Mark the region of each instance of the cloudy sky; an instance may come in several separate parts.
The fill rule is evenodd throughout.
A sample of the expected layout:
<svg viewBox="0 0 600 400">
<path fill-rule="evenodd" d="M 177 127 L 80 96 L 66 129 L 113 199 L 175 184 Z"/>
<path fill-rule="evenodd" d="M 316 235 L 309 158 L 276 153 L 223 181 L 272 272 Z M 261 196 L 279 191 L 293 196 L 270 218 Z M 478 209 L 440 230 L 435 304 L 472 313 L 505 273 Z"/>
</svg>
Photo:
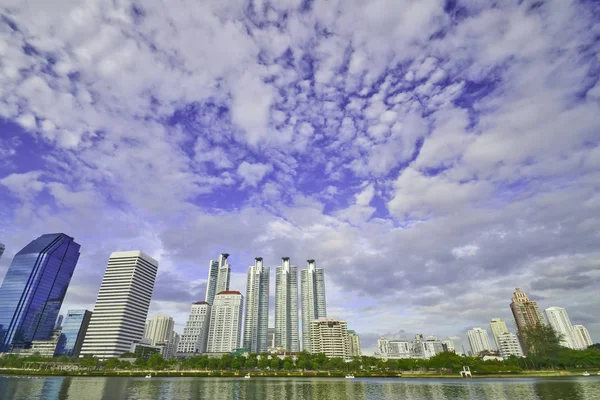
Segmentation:
<svg viewBox="0 0 600 400">
<path fill-rule="evenodd" d="M 362 337 L 364 349 L 373 349 L 376 337 L 412 334 L 465 337 L 466 330 L 500 316 L 514 325 L 508 304 L 515 286 L 523 288 L 541 307 L 566 306 L 573 323 L 586 325 L 595 341 L 600 341 L 600 309 L 597 296 L 600 268 L 600 5 L 592 0 L 277 0 L 133 1 L 123 0 L 0 0 L 0 241 L 8 247 L 0 263 L 1 278 L 15 253 L 39 234 L 62 231 L 76 238 L 83 250 L 63 308 L 92 308 L 109 254 L 116 250 L 140 249 L 160 260 L 160 267 L 150 313 L 173 315 L 181 334 L 191 302 L 204 298 L 208 260 L 228 251 L 234 273 L 231 288 L 245 292 L 245 271 L 258 255 L 273 269 L 285 255 L 302 268 L 311 257 L 326 271 L 329 316 L 344 318 Z"/>
</svg>

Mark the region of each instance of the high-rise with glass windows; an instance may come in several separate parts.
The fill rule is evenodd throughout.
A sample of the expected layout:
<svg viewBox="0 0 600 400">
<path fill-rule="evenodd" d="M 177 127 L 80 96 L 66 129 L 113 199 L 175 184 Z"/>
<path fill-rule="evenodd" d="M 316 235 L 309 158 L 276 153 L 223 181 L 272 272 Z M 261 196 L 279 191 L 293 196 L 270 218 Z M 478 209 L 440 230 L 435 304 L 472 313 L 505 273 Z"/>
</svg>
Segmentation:
<svg viewBox="0 0 600 400">
<path fill-rule="evenodd" d="M 240 344 L 240 339 L 242 327 L 243 305 L 243 295 L 238 291 L 224 291 L 217 294 L 214 299 L 214 303 L 211 307 L 210 325 L 208 337 L 207 348 L 207 353 L 229 353 L 238 348 Z"/>
<path fill-rule="evenodd" d="M 19 348 L 28 348 L 33 340 L 46 340 L 52 338 L 55 322 L 79 257 L 80 245 L 75 242 L 73 238 L 61 233 L 43 235 L 31 242 L 15 255 L 0 288 L 0 352 L 5 352 Z"/>
<path fill-rule="evenodd" d="M 289 352 L 296 352 L 300 351 L 299 338 L 298 313 L 298 274 L 296 265 L 291 265 L 289 257 L 282 257 L 282 265 L 276 268 L 276 283 L 275 312 L 275 347 L 280 347 Z"/>
<path fill-rule="evenodd" d="M 487 330 L 483 329 L 479 327 L 476 327 L 467 331 L 467 335 L 473 354 L 477 355 L 485 351 L 491 351 L 491 346 Z"/>
<path fill-rule="evenodd" d="M 102 359 L 118 357 L 125 352 L 129 352 L 133 343 L 141 340 L 144 333 L 146 320 L 154 287 L 158 266 L 158 262 L 146 254 L 140 251 L 113 252 L 110 256 L 97 298 L 95 306 L 81 352 L 82 355 L 92 355 Z"/>
<path fill-rule="evenodd" d="M 548 322 L 555 332 L 561 335 L 560 346 L 567 347 L 572 349 L 576 348 L 572 331 L 572 325 L 569 317 L 565 308 L 559 307 L 550 307 L 546 309 L 545 308 L 545 312 Z"/>
<path fill-rule="evenodd" d="M 268 312 L 269 304 L 269 277 L 270 271 L 269 267 L 263 265 L 263 259 L 256 256 L 254 265 L 249 267 L 247 275 L 246 308 L 243 339 L 243 347 L 248 349 L 253 353 L 261 353 L 267 351 Z"/>
<path fill-rule="evenodd" d="M 492 334 L 493 335 L 496 346 L 497 349 L 500 350 L 500 344 L 498 339 L 499 335 L 509 332 L 508 331 L 505 321 L 499 318 L 493 318 L 490 323 L 490 326 Z"/>
<path fill-rule="evenodd" d="M 517 335 L 524 353 L 528 351 L 528 347 L 523 332 L 528 328 L 534 327 L 540 324 L 545 324 L 545 320 L 541 312 L 538 307 L 537 302 L 529 299 L 527 295 L 519 288 L 516 288 L 510 306 L 512 312 L 514 317 L 517 329 Z"/>
<path fill-rule="evenodd" d="M 68 310 L 67 314 L 62 323 L 60 338 L 55 353 L 57 356 L 64 355 L 71 357 L 78 357 L 80 353 L 84 338 L 86 334 L 92 313 L 87 310 Z"/>
<path fill-rule="evenodd" d="M 315 320 L 326 317 L 326 304 L 325 291 L 324 272 L 322 268 L 316 268 L 316 261 L 311 259 L 307 261 L 307 268 L 301 271 L 302 318 L 302 342 L 304 351 L 312 352 L 311 347 L 311 323 Z"/>
<path fill-rule="evenodd" d="M 190 314 L 182 335 L 178 344 L 177 352 L 182 356 L 193 355 L 205 352 L 207 343 L 210 319 L 211 307 L 205 300 L 192 304 Z"/>
<path fill-rule="evenodd" d="M 574 341 L 574 345 L 576 349 L 582 350 L 586 349 L 593 344 L 591 337 L 588 330 L 582 325 L 573 325 L 572 329 L 572 333 Z"/>
<path fill-rule="evenodd" d="M 205 301 L 211 305 L 212 305 L 216 294 L 224 291 L 228 291 L 230 282 L 231 268 L 227 261 L 229 254 L 225 253 L 221 253 L 218 260 L 210 260 L 209 266 L 207 286 L 206 289 Z"/>
</svg>

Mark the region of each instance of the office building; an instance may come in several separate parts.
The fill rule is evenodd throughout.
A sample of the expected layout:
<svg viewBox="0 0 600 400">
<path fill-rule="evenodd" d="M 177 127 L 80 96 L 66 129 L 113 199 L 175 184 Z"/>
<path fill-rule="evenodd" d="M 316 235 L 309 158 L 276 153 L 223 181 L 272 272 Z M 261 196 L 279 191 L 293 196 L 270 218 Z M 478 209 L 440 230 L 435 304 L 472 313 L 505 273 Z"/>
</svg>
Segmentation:
<svg viewBox="0 0 600 400">
<path fill-rule="evenodd" d="M 349 341 L 346 321 L 341 320 L 334 318 L 319 318 L 311 322 L 310 336 L 311 348 L 312 353 L 317 354 L 322 353 L 331 358 L 339 358 L 350 359 L 350 345 Z"/>
<path fill-rule="evenodd" d="M 159 262 L 141 251 L 120 251 L 111 254 L 100 288 L 81 352 L 82 355 L 92 355 L 102 359 L 118 357 L 124 353 L 129 352 L 133 343 L 138 342 L 143 338 L 146 320 L 154 287 Z"/>
<path fill-rule="evenodd" d="M 326 300 L 325 289 L 324 272 L 322 268 L 316 268 L 316 261 L 311 259 L 307 261 L 307 268 L 301 271 L 302 318 L 302 342 L 304 351 L 312 352 L 311 345 L 311 325 L 312 321 L 322 318 L 326 318 Z"/>
<path fill-rule="evenodd" d="M 498 337 L 501 334 L 509 332 L 505 322 L 505 321 L 499 318 L 493 318 L 490 323 L 490 326 L 495 345 L 499 351 L 500 347 Z"/>
<path fill-rule="evenodd" d="M 33 340 L 49 340 L 53 336 L 55 324 L 61 306 L 79 257 L 80 245 L 75 242 L 73 238 L 61 233 L 43 235 L 31 242 L 16 254 L 12 261 L 0 287 L 0 352 L 7 352 L 16 349 L 29 348 Z"/>
<path fill-rule="evenodd" d="M 243 343 L 242 347 L 247 349 L 253 353 L 259 353 L 266 352 L 268 347 L 267 342 L 268 319 L 269 297 L 269 280 L 270 268 L 263 265 L 263 259 L 256 256 L 254 265 L 249 267 L 247 275 L 246 308 L 244 326 Z"/>
<path fill-rule="evenodd" d="M 231 268 L 227 260 L 229 254 L 225 253 L 221 253 L 218 260 L 210 260 L 209 267 L 205 301 L 211 305 L 212 305 L 216 294 L 224 291 L 228 291 L 230 282 Z"/>
<path fill-rule="evenodd" d="M 68 310 L 66 316 L 63 321 L 60 339 L 56 351 L 57 356 L 65 355 L 71 357 L 79 357 L 83 342 L 88 328 L 92 313 L 87 310 Z"/>
<path fill-rule="evenodd" d="M 492 351 L 491 346 L 487 330 L 477 327 L 472 329 L 467 331 L 467 335 L 473 354 L 477 355 L 485 351 Z"/>
<path fill-rule="evenodd" d="M 150 342 L 150 346 L 164 346 L 172 341 L 173 337 L 174 329 L 174 321 L 171 317 L 162 315 L 158 315 L 153 318 L 148 322 L 146 330 L 145 336 Z"/>
<path fill-rule="evenodd" d="M 243 305 L 243 295 L 238 291 L 224 291 L 219 293 L 215 296 L 211 311 L 210 324 L 207 346 L 207 353 L 227 353 L 231 352 L 239 347 L 240 343 L 242 323 Z"/>
<path fill-rule="evenodd" d="M 190 314 L 177 348 L 177 353 L 182 356 L 191 356 L 206 352 L 206 348 L 209 330 L 211 306 L 206 301 L 201 301 L 192 304 Z"/>
<path fill-rule="evenodd" d="M 58 346 L 60 342 L 61 334 L 61 327 L 54 329 L 50 338 L 43 340 L 35 340 L 31 342 L 31 346 L 26 349 L 14 349 L 14 351 L 20 355 L 18 356 L 25 357 L 37 355 L 41 357 L 50 358 L 56 355 L 56 351 Z"/>
<path fill-rule="evenodd" d="M 296 265 L 291 265 L 289 257 L 282 257 L 282 265 L 276 268 L 276 286 L 275 309 L 275 347 L 282 348 L 290 352 L 296 352 L 300 351 L 299 337 L 298 304 L 298 275 Z"/>
<path fill-rule="evenodd" d="M 562 335 L 560 346 L 567 347 L 572 349 L 576 348 L 574 341 L 572 330 L 573 329 L 572 325 L 565 308 L 559 307 L 550 307 L 544 310 L 549 324 L 557 334 Z"/>
<path fill-rule="evenodd" d="M 528 328 L 537 326 L 539 324 L 545 324 L 544 317 L 539 309 L 536 301 L 530 300 L 526 294 L 519 288 L 516 288 L 510 306 L 516 324 L 518 337 L 522 348 L 524 352 L 528 350 L 523 332 Z"/>
<path fill-rule="evenodd" d="M 509 356 L 523 357 L 523 352 L 520 345 L 519 341 L 516 335 L 512 333 L 505 332 L 499 335 L 498 338 L 499 347 L 498 350 L 501 357 L 506 358 L 511 357 Z"/>
<path fill-rule="evenodd" d="M 350 347 L 350 356 L 353 357 L 357 357 L 361 356 L 360 342 L 360 338 L 358 334 L 354 331 L 352 330 L 348 330 L 349 343 Z"/>
<path fill-rule="evenodd" d="M 593 344 L 591 337 L 587 329 L 582 325 L 574 325 L 572 331 L 572 336 L 574 340 L 574 347 L 577 349 L 584 350 Z"/>
</svg>

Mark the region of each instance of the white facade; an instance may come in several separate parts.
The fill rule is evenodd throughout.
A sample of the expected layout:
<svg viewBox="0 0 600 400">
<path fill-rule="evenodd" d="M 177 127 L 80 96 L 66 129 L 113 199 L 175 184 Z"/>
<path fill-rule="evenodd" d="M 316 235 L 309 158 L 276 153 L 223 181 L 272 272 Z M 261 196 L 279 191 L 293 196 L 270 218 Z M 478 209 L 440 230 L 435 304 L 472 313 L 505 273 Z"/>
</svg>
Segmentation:
<svg viewBox="0 0 600 400">
<path fill-rule="evenodd" d="M 499 318 L 493 318 L 490 323 L 490 326 L 493 338 L 497 349 L 499 350 L 500 348 L 499 340 L 498 339 L 499 335 L 509 332 L 508 331 L 505 321 Z"/>
<path fill-rule="evenodd" d="M 177 346 L 177 352 L 183 355 L 190 354 L 188 355 L 198 354 L 206 352 L 206 348 L 209 329 L 211 306 L 206 302 L 197 302 L 192 304 L 190 314 L 182 335 Z"/>
<path fill-rule="evenodd" d="M 266 352 L 268 347 L 267 339 L 268 329 L 269 287 L 269 282 L 270 268 L 263 265 L 263 260 L 260 256 L 255 259 L 255 265 L 249 267 L 247 275 L 246 308 L 244 326 L 243 347 L 254 353 L 259 353 Z"/>
<path fill-rule="evenodd" d="M 574 325 L 572 330 L 572 334 L 574 339 L 575 347 L 577 349 L 586 349 L 593 344 L 591 337 L 587 329 L 582 325 Z"/>
<path fill-rule="evenodd" d="M 242 323 L 243 305 L 243 297 L 241 293 L 237 291 L 224 291 L 216 294 L 211 310 L 210 325 L 207 346 L 207 353 L 228 353 L 238 348 L 240 343 Z"/>
<path fill-rule="evenodd" d="M 290 264 L 290 259 L 287 257 L 282 257 L 282 266 L 276 267 L 276 286 L 275 309 L 275 345 L 272 347 L 280 347 L 290 352 L 300 352 L 299 335 L 298 304 L 298 276 L 297 267 Z"/>
<path fill-rule="evenodd" d="M 506 332 L 499 335 L 498 338 L 499 347 L 498 349 L 501 357 L 506 358 L 511 357 L 509 356 L 523 357 L 523 352 L 520 345 L 518 338 L 515 334 Z"/>
<path fill-rule="evenodd" d="M 350 355 L 353 357 L 357 357 L 361 356 L 360 342 L 360 338 L 358 334 L 354 331 L 349 329 L 348 333 L 350 349 Z"/>
<path fill-rule="evenodd" d="M 140 341 L 143 337 L 146 319 L 154 287 L 158 266 L 158 262 L 151 257 L 140 251 L 125 251 L 111 253 L 81 351 L 81 355 L 93 355 L 102 359 L 117 357 L 130 350 L 132 343 Z"/>
<path fill-rule="evenodd" d="M 561 346 L 571 348 L 573 349 L 576 348 L 572 332 L 572 325 L 565 308 L 559 307 L 550 307 L 545 310 L 546 316 L 550 325 L 556 333 L 562 335 Z"/>
<path fill-rule="evenodd" d="M 212 305 L 216 294 L 224 291 L 228 291 L 230 282 L 231 268 L 227 261 L 229 254 L 225 253 L 221 253 L 218 261 L 210 260 L 208 274 L 208 278 L 205 299 L 206 302 Z"/>
<path fill-rule="evenodd" d="M 317 319 L 326 317 L 326 300 L 325 291 L 324 272 L 322 268 L 316 268 L 315 260 L 307 260 L 307 268 L 301 271 L 302 316 L 302 338 L 303 350 L 312 352 L 311 345 L 311 322 Z"/>
<path fill-rule="evenodd" d="M 310 337 L 312 353 L 317 354 L 322 353 L 331 358 L 340 358 L 349 359 L 351 355 L 347 326 L 346 321 L 341 320 L 334 318 L 320 318 L 311 322 Z"/>
<path fill-rule="evenodd" d="M 172 341 L 174 330 L 174 319 L 168 316 L 160 315 L 156 316 L 149 321 L 147 325 L 145 336 L 150 342 L 151 346 L 157 346 L 164 345 Z"/>
<path fill-rule="evenodd" d="M 445 352 L 451 352 L 455 353 L 456 352 L 455 347 L 455 345 L 453 341 L 449 339 L 448 339 L 441 341 L 441 343 Z"/>
<path fill-rule="evenodd" d="M 491 346 L 487 330 L 477 327 L 467 331 L 467 335 L 473 354 L 476 355 L 484 351 L 492 351 Z"/>
</svg>

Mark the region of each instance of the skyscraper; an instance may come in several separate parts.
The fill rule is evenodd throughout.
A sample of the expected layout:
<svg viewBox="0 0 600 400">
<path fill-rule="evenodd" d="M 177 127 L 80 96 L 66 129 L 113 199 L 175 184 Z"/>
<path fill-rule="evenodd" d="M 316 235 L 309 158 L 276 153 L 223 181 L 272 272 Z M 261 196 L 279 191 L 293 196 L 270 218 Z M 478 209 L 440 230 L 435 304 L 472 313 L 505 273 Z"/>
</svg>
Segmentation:
<svg viewBox="0 0 600 400">
<path fill-rule="evenodd" d="M 490 326 L 492 334 L 494 338 L 495 344 L 497 349 L 500 350 L 500 344 L 498 338 L 501 334 L 508 332 L 508 330 L 505 321 L 499 318 L 493 318 L 490 323 Z"/>
<path fill-rule="evenodd" d="M 507 358 L 511 356 L 523 357 L 523 352 L 519 343 L 517 336 L 512 333 L 505 332 L 499 335 L 498 338 L 499 345 L 498 349 L 500 354 L 503 358 Z"/>
<path fill-rule="evenodd" d="M 325 291 L 324 272 L 322 268 L 316 268 L 315 260 L 307 260 L 307 268 L 301 271 L 302 316 L 302 336 L 303 350 L 311 352 L 311 322 L 317 319 L 326 317 L 326 302 Z"/>
<path fill-rule="evenodd" d="M 229 254 L 223 252 L 219 257 L 219 261 L 211 260 L 209 264 L 208 278 L 206 292 L 205 301 L 211 305 L 213 304 L 215 294 L 218 293 L 229 290 L 231 268 L 227 261 Z"/>
<path fill-rule="evenodd" d="M 210 320 L 211 307 L 206 301 L 203 301 L 192 304 L 190 314 L 177 348 L 177 352 L 183 355 L 192 355 L 206 352 L 206 348 L 208 336 Z"/>
<path fill-rule="evenodd" d="M 78 357 L 80 353 L 84 338 L 88 328 L 92 313 L 87 310 L 68 310 L 66 317 L 63 321 L 61 332 L 61 336 L 55 353 L 57 356 L 64 355 L 71 357 Z"/>
<path fill-rule="evenodd" d="M 254 353 L 266 352 L 268 347 L 267 342 L 268 320 L 269 296 L 269 280 L 270 268 L 263 265 L 263 259 L 260 257 L 256 257 L 254 266 L 248 267 L 247 280 L 246 311 L 245 317 L 243 343 L 243 347 L 248 349 Z"/>
<path fill-rule="evenodd" d="M 154 287 L 159 262 L 141 251 L 121 251 L 111 253 L 98 295 L 87 333 L 85 337 L 81 353 L 83 355 L 93 355 L 103 359 L 117 357 L 126 352 L 130 351 L 132 344 L 141 340 L 144 333 L 147 315 Z"/>
<path fill-rule="evenodd" d="M 354 331 L 352 330 L 348 330 L 349 343 L 350 347 L 350 356 L 354 357 L 357 356 L 357 357 L 361 356 L 360 342 L 360 338 L 358 334 Z"/>
<path fill-rule="evenodd" d="M 530 327 L 534 327 L 540 324 L 545 324 L 544 318 L 537 305 L 537 302 L 529 299 L 525 293 L 518 288 L 516 288 L 510 306 L 512 312 L 514 317 L 517 329 L 517 334 L 522 348 L 526 353 L 527 347 L 523 333 L 523 331 Z"/>
<path fill-rule="evenodd" d="M 0 260 L 2 256 L 5 249 L 5 245 L 1 243 L 0 244 Z"/>
<path fill-rule="evenodd" d="M 150 344 L 153 346 L 166 346 L 167 344 L 172 342 L 174 330 L 174 321 L 172 317 L 162 315 L 158 315 L 151 319 L 148 325 L 146 330 L 145 337 L 150 340 Z"/>
<path fill-rule="evenodd" d="M 28 348 L 33 340 L 46 340 L 52 338 L 55 322 L 79 257 L 80 245 L 75 242 L 73 238 L 61 233 L 43 235 L 31 242 L 15 255 L 0 288 L 0 352 L 9 351 L 13 348 Z"/>
<path fill-rule="evenodd" d="M 565 308 L 559 307 L 548 307 L 545 311 L 548 321 L 550 325 L 557 334 L 562 335 L 561 346 L 571 348 L 575 348 L 574 340 L 572 331 L 573 329 L 572 325 Z"/>
<path fill-rule="evenodd" d="M 593 344 L 591 337 L 588 330 L 582 325 L 574 325 L 572 331 L 573 339 L 574 337 L 575 348 L 583 350 L 586 349 Z"/>
<path fill-rule="evenodd" d="M 296 265 L 291 265 L 289 257 L 282 257 L 282 265 L 276 268 L 276 287 L 275 310 L 275 347 L 281 347 L 290 352 L 296 352 L 300 351 L 299 338 L 298 313 L 298 275 Z"/>
<path fill-rule="evenodd" d="M 243 302 L 243 295 L 238 291 L 224 291 L 216 294 L 211 310 L 210 324 L 207 347 L 207 353 L 228 353 L 239 347 L 242 326 Z"/>
<path fill-rule="evenodd" d="M 491 346 L 488 333 L 486 330 L 479 327 L 476 327 L 467 331 L 467 336 L 472 350 L 474 355 L 476 355 L 484 351 L 491 351 Z"/>
<path fill-rule="evenodd" d="M 310 337 L 311 345 L 311 352 L 315 354 L 322 353 L 331 358 L 338 357 L 346 359 L 351 358 L 350 347 L 346 321 L 341 320 L 334 318 L 320 318 L 315 320 L 311 321 Z"/>
</svg>

